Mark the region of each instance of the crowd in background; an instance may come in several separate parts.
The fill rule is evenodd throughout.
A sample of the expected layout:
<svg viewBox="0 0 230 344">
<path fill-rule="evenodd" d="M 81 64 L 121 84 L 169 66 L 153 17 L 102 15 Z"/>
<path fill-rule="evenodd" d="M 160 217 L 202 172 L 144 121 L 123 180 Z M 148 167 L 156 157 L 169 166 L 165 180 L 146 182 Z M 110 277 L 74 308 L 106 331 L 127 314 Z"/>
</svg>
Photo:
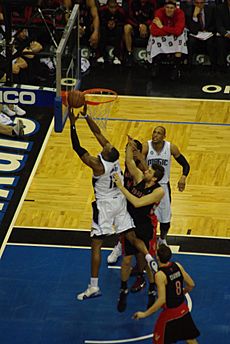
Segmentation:
<svg viewBox="0 0 230 344">
<path fill-rule="evenodd" d="M 80 22 L 79 30 L 81 46 L 89 46 L 91 53 L 92 62 L 104 63 L 109 61 L 115 64 L 123 64 L 129 67 L 135 64 L 133 50 L 136 46 L 146 49 L 147 58 L 153 78 L 159 73 L 158 69 L 163 57 L 169 60 L 173 67 L 174 77 L 179 77 L 180 65 L 185 61 L 192 67 L 194 54 L 201 53 L 207 55 L 212 69 L 227 72 L 229 65 L 227 57 L 230 52 L 230 0 L 218 0 L 205 2 L 205 0 L 186 0 L 180 1 L 170 0 L 49 0 L 38 0 L 37 6 L 16 7 L 12 9 L 13 44 L 13 52 L 12 69 L 14 80 L 19 83 L 39 84 L 48 75 L 51 81 L 55 68 L 55 60 L 50 53 L 50 47 L 59 42 L 61 36 L 75 3 L 80 5 Z M 0 47 L 0 77 L 4 78 L 6 67 L 4 43 Z M 4 17 L 0 7 L 0 40 L 4 42 Z M 108 46 L 113 46 L 113 57 L 109 56 Z"/>
</svg>

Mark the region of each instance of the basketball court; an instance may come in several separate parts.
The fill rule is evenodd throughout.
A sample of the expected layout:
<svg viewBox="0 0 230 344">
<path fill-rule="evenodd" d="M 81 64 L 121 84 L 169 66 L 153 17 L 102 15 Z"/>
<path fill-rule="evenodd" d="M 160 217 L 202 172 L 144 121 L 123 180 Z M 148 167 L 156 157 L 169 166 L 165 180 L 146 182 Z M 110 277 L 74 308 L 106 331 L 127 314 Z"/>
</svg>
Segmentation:
<svg viewBox="0 0 230 344">
<path fill-rule="evenodd" d="M 91 202 L 93 198 L 91 183 L 91 171 L 81 163 L 71 146 L 69 124 L 66 120 L 66 106 L 63 98 L 69 90 L 77 86 L 80 79 L 72 72 L 78 59 L 75 53 L 74 60 L 70 59 L 67 65 L 60 64 L 62 84 L 58 92 L 50 90 L 27 90 L 31 92 L 42 92 L 35 96 L 36 102 L 32 106 L 24 104 L 27 111 L 28 135 L 22 140 L 8 140 L 1 135 L 1 167 L 8 166 L 3 157 L 16 155 L 16 161 L 22 161 L 21 168 L 1 171 L 1 228 L 0 295 L 0 316 L 1 344 L 88 343 L 151 343 L 152 330 L 156 315 L 136 322 L 131 317 L 135 311 L 146 308 L 146 291 L 129 295 L 127 311 L 121 314 L 115 310 L 119 289 L 119 266 L 107 267 L 106 258 L 114 243 L 114 237 L 110 238 L 104 243 L 102 268 L 100 274 L 101 297 L 81 302 L 76 300 L 76 294 L 85 289 L 89 280 L 90 249 L 89 234 L 91 223 Z M 194 319 L 201 332 L 199 343 L 208 344 L 227 344 L 230 333 L 229 319 L 230 299 L 229 245 L 230 167 L 230 126 L 229 93 L 225 93 L 227 82 L 211 84 L 217 92 L 204 92 L 202 88 L 210 84 L 210 79 L 188 87 L 191 96 L 172 98 L 182 86 L 173 84 L 162 94 L 156 85 L 144 89 L 138 86 L 147 82 L 140 73 L 122 75 L 118 69 L 109 76 L 106 68 L 106 79 L 98 74 L 84 76 L 81 85 L 81 89 L 104 87 L 118 92 L 118 98 L 108 117 L 97 121 L 102 125 L 106 124 L 105 135 L 120 150 L 122 167 L 124 164 L 124 151 L 128 134 L 142 142 L 150 139 L 153 128 L 158 125 L 166 126 L 167 139 L 177 145 L 190 163 L 191 169 L 185 192 L 179 194 L 177 184 L 182 168 L 173 160 L 171 172 L 172 202 L 173 215 L 169 243 L 174 252 L 174 259 L 180 261 L 191 274 L 197 284 L 189 301 Z M 81 144 L 92 154 L 98 154 L 101 149 L 84 121 L 81 117 L 76 124 Z M 53 113 L 60 115 L 56 133 L 54 129 Z M 64 40 L 60 46 L 60 63 L 66 46 Z M 115 73 L 118 77 L 119 89 L 113 81 Z M 134 77 L 137 85 L 134 92 L 133 83 Z M 181 82 L 184 88 L 189 84 Z M 34 131 L 29 130 L 33 124 Z M 197 92 L 191 91 L 194 86 Z"/>
</svg>

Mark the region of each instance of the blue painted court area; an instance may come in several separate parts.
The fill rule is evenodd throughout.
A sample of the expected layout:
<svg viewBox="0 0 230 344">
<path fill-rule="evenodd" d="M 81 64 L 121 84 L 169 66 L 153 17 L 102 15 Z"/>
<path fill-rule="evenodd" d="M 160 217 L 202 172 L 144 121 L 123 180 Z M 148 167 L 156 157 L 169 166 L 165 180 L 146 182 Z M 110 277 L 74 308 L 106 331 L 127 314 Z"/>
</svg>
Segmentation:
<svg viewBox="0 0 230 344">
<path fill-rule="evenodd" d="M 108 269 L 106 262 L 108 251 L 103 251 L 103 259 L 100 280 L 100 286 L 104 295 L 97 298 L 80 302 L 75 299 L 75 295 L 85 289 L 89 280 L 89 273 L 90 249 L 33 247 L 13 246 L 7 246 L 0 264 L 0 322 L 1 344 L 55 344 L 77 344 L 93 342 L 97 343 L 115 340 L 124 340 L 123 343 L 129 343 L 128 339 L 134 339 L 131 343 L 141 343 L 148 344 L 152 342 L 151 337 L 137 342 L 134 338 L 151 335 L 156 315 L 136 322 L 131 317 L 134 311 L 146 309 L 147 290 L 134 294 L 129 294 L 127 310 L 123 313 L 119 314 L 116 309 L 116 305 L 120 284 L 119 279 L 120 269 Z M 197 285 L 191 295 L 193 317 L 201 332 L 199 343 L 206 344 L 229 344 L 230 332 L 230 279 L 229 258 L 225 257 L 176 254 L 173 259 L 180 261 L 191 274 Z M 130 285 L 134 281 L 130 279 Z"/>
</svg>

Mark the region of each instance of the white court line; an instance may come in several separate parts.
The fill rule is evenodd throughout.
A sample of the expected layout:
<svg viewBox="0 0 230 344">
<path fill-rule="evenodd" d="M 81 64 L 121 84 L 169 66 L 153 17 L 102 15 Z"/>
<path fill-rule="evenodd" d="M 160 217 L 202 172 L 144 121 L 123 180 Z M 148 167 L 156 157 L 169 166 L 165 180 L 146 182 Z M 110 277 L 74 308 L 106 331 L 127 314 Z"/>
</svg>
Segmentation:
<svg viewBox="0 0 230 344">
<path fill-rule="evenodd" d="M 164 97 L 160 97 L 142 96 L 132 96 L 122 95 L 118 95 L 119 98 L 130 98 L 143 99 L 163 100 L 182 101 L 199 101 L 216 102 L 229 102 L 230 100 L 226 99 L 215 99 L 197 98 L 184 98 Z"/>
<path fill-rule="evenodd" d="M 15 229 L 20 228 L 30 229 L 32 230 L 36 229 L 38 230 L 42 229 L 51 230 L 70 231 L 77 231 L 81 232 L 81 231 L 85 232 L 89 232 L 92 230 L 88 228 L 82 229 L 84 228 L 69 228 L 51 227 L 47 227 L 29 226 L 14 226 Z M 175 234 L 171 233 L 166 236 L 171 237 L 182 237 L 191 238 L 189 237 L 196 238 L 203 238 L 220 239 L 228 239 L 229 241 L 229 237 L 213 236 L 196 235 L 184 234 Z M 115 231 L 113 235 L 117 234 L 115 233 Z"/>
<path fill-rule="evenodd" d="M 128 343 L 132 342 L 141 341 L 152 338 L 153 336 L 153 334 L 149 334 L 144 336 L 136 337 L 128 339 L 112 340 L 85 340 L 84 343 L 87 344 L 109 344 L 124 343 Z M 189 294 L 187 293 L 186 292 L 185 296 L 187 300 L 187 304 L 190 312 L 192 311 L 192 300 Z"/>
<path fill-rule="evenodd" d="M 53 118 L 50 125 L 40 150 L 35 163 L 31 172 L 28 180 L 23 193 L 21 197 L 20 201 L 15 212 L 12 220 L 8 230 L 1 247 L 0 250 L 0 260 L 1 258 L 3 253 L 6 245 L 11 233 L 14 226 L 14 224 L 18 216 L 19 212 L 20 211 L 32 181 L 37 169 L 40 162 L 45 149 L 52 131 L 54 126 L 54 120 Z"/>
<path fill-rule="evenodd" d="M 91 250 L 91 247 L 89 246 L 79 246 L 61 245 L 43 244 L 39 244 L 21 243 L 7 243 L 7 246 L 19 246 L 28 247 L 26 246 L 33 247 L 43 247 L 56 248 L 63 249 L 61 248 L 74 249 L 80 249 L 87 250 L 85 249 Z M 191 252 L 187 252 L 175 251 L 174 254 L 189 255 L 193 255 L 208 256 L 230 258 L 230 255 L 220 254 L 202 253 Z M 113 250 L 111 249 L 113 248 L 105 248 L 103 246 L 102 250 L 109 251 Z M 171 244 L 170 247 L 172 247 Z M 178 246 L 173 246 L 176 247 Z"/>
</svg>

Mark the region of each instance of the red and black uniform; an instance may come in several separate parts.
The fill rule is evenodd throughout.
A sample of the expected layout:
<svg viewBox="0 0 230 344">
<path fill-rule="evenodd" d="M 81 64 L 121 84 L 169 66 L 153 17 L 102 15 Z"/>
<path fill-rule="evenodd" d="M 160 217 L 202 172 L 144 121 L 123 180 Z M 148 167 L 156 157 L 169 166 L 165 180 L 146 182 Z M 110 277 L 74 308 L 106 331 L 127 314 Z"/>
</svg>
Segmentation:
<svg viewBox="0 0 230 344">
<path fill-rule="evenodd" d="M 185 297 L 183 291 L 183 276 L 179 267 L 175 262 L 169 262 L 167 266 L 161 267 L 158 269 L 165 274 L 167 278 L 166 293 L 166 303 L 163 308 L 165 309 L 161 313 L 158 318 L 155 326 L 154 331 L 153 344 L 168 344 L 176 342 L 180 340 L 184 340 L 193 339 L 199 336 L 200 334 L 194 323 L 185 300 Z"/>
<path fill-rule="evenodd" d="M 177 36 L 181 35 L 184 30 L 185 26 L 185 17 L 184 12 L 180 9 L 176 8 L 173 16 L 169 18 L 166 14 L 165 9 L 164 7 L 158 9 L 155 13 L 155 17 L 158 17 L 161 21 L 164 27 L 160 28 L 154 23 L 152 23 L 151 26 L 150 31 L 153 36 L 161 36 L 172 35 Z"/>
<path fill-rule="evenodd" d="M 152 229 L 152 233 L 153 233 L 148 245 L 149 251 L 149 253 L 153 256 L 157 255 L 156 254 L 157 246 L 157 227 L 158 221 L 154 211 L 156 207 L 156 205 L 155 204 L 151 210 L 150 209 L 149 216 L 151 220 Z M 124 177 L 124 185 L 131 193 L 131 189 L 133 186 L 133 178 L 129 172 L 127 168 L 125 168 Z"/>
<path fill-rule="evenodd" d="M 129 6 L 129 14 L 128 23 L 132 25 L 135 29 L 135 27 L 138 28 L 140 24 L 144 24 L 148 27 L 151 23 L 153 19 L 154 15 L 155 4 L 154 1 L 150 0 L 130 0 L 128 4 Z"/>
<path fill-rule="evenodd" d="M 129 202 L 127 202 L 127 208 L 134 221 L 135 227 L 136 236 L 144 241 L 145 244 L 148 250 L 149 248 L 149 243 L 153 237 L 153 230 L 152 217 L 154 209 L 159 203 L 155 203 L 148 205 L 142 207 L 136 208 Z M 139 198 L 145 195 L 151 194 L 155 188 L 157 188 L 161 186 L 157 183 L 150 187 L 146 187 L 144 179 L 136 185 L 129 185 L 128 189 L 130 193 Z M 129 240 L 125 240 L 125 245 L 124 249 L 125 251 L 125 255 L 134 255 L 138 253 L 138 250 L 130 244 Z M 127 183 L 127 178 L 126 181 Z"/>
<path fill-rule="evenodd" d="M 106 45 L 110 44 L 110 45 L 114 46 L 114 55 L 120 58 L 121 53 L 123 34 L 124 27 L 126 20 L 126 15 L 124 10 L 121 6 L 117 6 L 116 11 L 112 13 L 109 9 L 108 4 L 99 8 L 100 26 L 100 33 L 101 31 L 99 47 L 102 56 L 106 50 Z"/>
</svg>

